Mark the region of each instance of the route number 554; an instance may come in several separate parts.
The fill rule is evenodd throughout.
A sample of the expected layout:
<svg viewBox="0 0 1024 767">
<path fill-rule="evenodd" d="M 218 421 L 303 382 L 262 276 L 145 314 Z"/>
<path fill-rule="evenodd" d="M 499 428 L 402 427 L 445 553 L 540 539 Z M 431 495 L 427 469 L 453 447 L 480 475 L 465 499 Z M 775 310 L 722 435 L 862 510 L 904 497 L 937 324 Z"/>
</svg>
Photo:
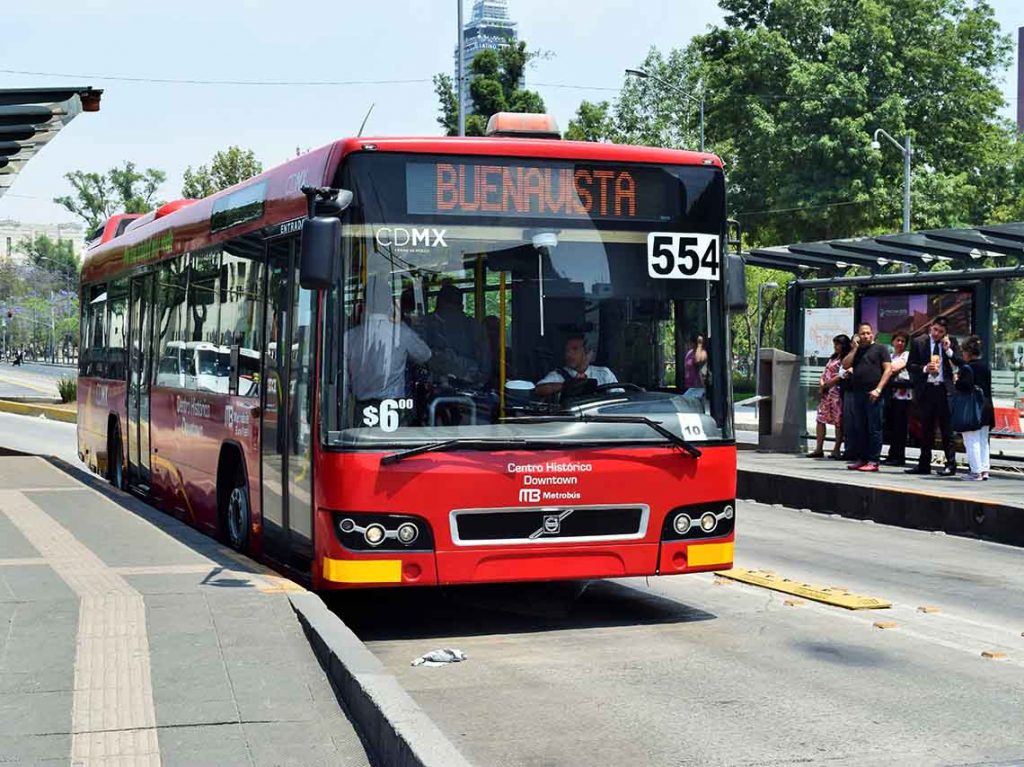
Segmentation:
<svg viewBox="0 0 1024 767">
<path fill-rule="evenodd" d="M 719 251 L 719 236 L 709 234 L 701 234 L 650 232 L 647 239 L 648 272 L 652 279 L 719 280 L 721 273 L 721 261 Z"/>
</svg>

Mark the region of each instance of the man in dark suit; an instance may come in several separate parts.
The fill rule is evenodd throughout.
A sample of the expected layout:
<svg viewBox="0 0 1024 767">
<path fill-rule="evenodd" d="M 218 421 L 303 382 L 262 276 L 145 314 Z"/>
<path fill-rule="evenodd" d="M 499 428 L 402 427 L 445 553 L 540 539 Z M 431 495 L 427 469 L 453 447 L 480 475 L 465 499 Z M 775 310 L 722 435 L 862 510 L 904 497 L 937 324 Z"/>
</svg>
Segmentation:
<svg viewBox="0 0 1024 767">
<path fill-rule="evenodd" d="M 940 474 L 948 476 L 955 474 L 956 468 L 950 419 L 949 403 L 954 390 L 953 361 L 957 351 L 955 343 L 948 334 L 947 319 L 938 316 L 930 325 L 928 335 L 913 341 L 906 366 L 914 382 L 914 398 L 922 425 L 923 432 L 920 456 L 917 466 L 905 472 L 911 474 L 930 474 L 932 449 L 935 427 L 939 427 L 946 468 Z"/>
</svg>

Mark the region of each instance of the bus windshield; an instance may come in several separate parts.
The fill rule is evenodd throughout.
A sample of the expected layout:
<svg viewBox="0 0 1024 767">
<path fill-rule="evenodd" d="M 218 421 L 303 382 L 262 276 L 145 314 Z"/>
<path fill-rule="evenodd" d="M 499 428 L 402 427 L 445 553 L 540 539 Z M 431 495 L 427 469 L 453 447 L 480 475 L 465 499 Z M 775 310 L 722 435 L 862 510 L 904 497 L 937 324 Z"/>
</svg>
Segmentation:
<svg viewBox="0 0 1024 767">
<path fill-rule="evenodd" d="M 407 447 L 448 440 L 551 445 L 664 443 L 666 438 L 638 421 L 647 418 L 692 443 L 733 439 L 720 247 L 724 223 L 724 184 L 720 170 L 708 167 L 619 165 L 528 159 L 424 157 L 355 155 L 343 169 L 337 184 L 355 193 L 343 227 L 343 267 L 325 314 L 323 433 L 328 446 L 362 448 Z M 629 416 L 614 423 L 604 416 Z"/>
</svg>

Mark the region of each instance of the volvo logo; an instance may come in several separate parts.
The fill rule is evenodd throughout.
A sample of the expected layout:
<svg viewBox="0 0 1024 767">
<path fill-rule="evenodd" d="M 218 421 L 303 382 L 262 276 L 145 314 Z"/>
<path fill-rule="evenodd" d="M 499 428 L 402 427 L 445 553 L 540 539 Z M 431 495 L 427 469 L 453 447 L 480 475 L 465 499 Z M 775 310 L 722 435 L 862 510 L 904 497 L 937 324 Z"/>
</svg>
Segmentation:
<svg viewBox="0 0 1024 767">
<path fill-rule="evenodd" d="M 573 509 L 567 509 L 559 513 L 545 514 L 543 517 L 542 526 L 528 537 L 531 539 L 536 539 L 546 535 L 559 535 L 561 532 L 561 524 L 566 518 L 572 514 Z"/>
</svg>

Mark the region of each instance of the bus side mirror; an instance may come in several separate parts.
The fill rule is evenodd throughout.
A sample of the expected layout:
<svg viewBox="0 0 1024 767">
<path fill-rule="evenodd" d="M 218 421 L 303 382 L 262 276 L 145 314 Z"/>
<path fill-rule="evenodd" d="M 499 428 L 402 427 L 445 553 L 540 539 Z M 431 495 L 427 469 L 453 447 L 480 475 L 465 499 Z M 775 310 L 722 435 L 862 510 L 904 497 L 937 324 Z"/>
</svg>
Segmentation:
<svg viewBox="0 0 1024 767">
<path fill-rule="evenodd" d="M 745 266 L 742 258 L 736 254 L 728 253 L 726 257 L 726 300 L 727 308 L 730 313 L 745 313 L 748 307 L 745 273 Z"/>
<path fill-rule="evenodd" d="M 300 287 L 310 290 L 321 290 L 328 289 L 333 285 L 335 265 L 341 260 L 341 223 L 338 217 L 351 202 L 353 193 L 342 189 L 338 194 L 337 199 L 315 203 L 316 214 L 308 218 L 303 222 L 300 252 Z"/>
</svg>

